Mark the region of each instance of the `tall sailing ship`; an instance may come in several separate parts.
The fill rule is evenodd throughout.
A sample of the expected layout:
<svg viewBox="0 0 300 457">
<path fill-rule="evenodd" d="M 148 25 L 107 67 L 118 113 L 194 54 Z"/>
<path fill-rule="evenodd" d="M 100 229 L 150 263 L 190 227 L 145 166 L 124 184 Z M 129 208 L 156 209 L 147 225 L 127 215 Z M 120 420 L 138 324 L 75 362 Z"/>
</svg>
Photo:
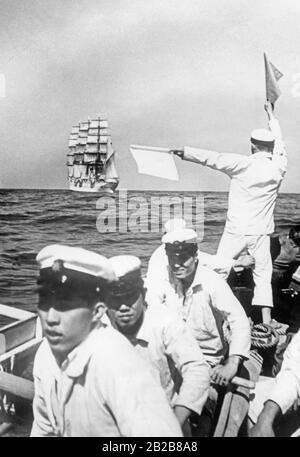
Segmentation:
<svg viewBox="0 0 300 457">
<path fill-rule="evenodd" d="M 85 192 L 106 192 L 113 193 L 118 186 L 119 180 L 115 163 L 115 152 L 112 146 L 112 142 L 107 119 L 103 116 L 98 116 L 97 118 L 81 122 L 79 124 L 72 127 L 69 140 L 69 151 L 67 155 L 68 177 L 70 190 Z"/>
</svg>

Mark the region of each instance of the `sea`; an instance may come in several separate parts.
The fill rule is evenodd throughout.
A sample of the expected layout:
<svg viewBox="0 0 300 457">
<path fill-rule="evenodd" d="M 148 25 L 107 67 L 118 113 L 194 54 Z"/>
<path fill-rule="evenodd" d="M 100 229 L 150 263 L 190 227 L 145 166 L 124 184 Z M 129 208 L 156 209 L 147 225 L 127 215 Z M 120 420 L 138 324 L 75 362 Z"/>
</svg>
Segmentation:
<svg viewBox="0 0 300 457">
<path fill-rule="evenodd" d="M 37 301 L 36 284 L 38 271 L 36 260 L 37 253 L 44 247 L 51 244 L 61 244 L 86 248 L 108 257 L 123 254 L 135 255 L 141 258 L 143 272 L 146 273 L 147 263 L 152 253 L 160 244 L 164 222 L 171 217 L 184 217 L 189 225 L 193 225 L 198 232 L 201 250 L 215 254 L 224 226 L 226 217 L 228 192 L 188 192 L 132 191 L 121 190 L 112 195 L 83 193 L 66 190 L 41 190 L 1 189 L 0 194 L 0 303 L 34 312 Z M 300 201 L 299 194 L 280 194 L 277 200 L 275 212 L 276 233 L 287 232 L 291 224 L 300 224 Z"/>
</svg>

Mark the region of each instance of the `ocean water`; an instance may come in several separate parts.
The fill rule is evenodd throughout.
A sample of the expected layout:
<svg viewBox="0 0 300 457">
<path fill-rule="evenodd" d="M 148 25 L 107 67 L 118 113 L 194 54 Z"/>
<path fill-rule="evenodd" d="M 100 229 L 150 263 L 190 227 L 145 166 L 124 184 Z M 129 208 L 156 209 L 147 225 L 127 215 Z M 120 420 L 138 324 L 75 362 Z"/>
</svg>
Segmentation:
<svg viewBox="0 0 300 457">
<path fill-rule="evenodd" d="M 0 303 L 33 311 L 37 300 L 35 289 L 37 274 L 37 268 L 35 258 L 39 250 L 49 244 L 57 243 L 78 246 L 93 250 L 108 257 L 121 254 L 131 254 L 141 257 L 144 273 L 150 255 L 160 243 L 162 225 L 171 213 L 180 216 L 180 210 L 194 224 L 201 238 L 200 248 L 209 253 L 215 253 L 224 227 L 227 208 L 227 193 L 208 192 L 204 193 L 178 192 L 130 191 L 126 194 L 121 191 L 116 193 L 114 197 L 73 192 L 65 190 L 21 190 L 0 190 L 0 248 Z M 300 222 L 300 200 L 298 194 L 280 194 L 277 201 L 275 213 L 276 232 L 288 231 L 289 226 Z M 170 199 L 173 199 L 173 211 Z"/>
</svg>

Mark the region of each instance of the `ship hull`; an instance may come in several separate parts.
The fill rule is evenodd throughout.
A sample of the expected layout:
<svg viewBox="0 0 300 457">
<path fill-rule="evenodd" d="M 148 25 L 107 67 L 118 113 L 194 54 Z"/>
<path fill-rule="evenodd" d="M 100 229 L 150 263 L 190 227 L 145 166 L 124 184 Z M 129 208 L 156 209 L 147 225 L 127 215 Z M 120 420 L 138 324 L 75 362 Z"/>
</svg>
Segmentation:
<svg viewBox="0 0 300 457">
<path fill-rule="evenodd" d="M 69 189 L 73 191 L 80 192 L 101 193 L 114 193 L 119 183 L 119 181 L 106 181 L 105 183 L 101 183 L 101 184 L 97 183 L 92 187 L 90 182 L 85 183 L 84 181 L 81 185 L 79 183 L 75 185 L 72 181 L 69 184 Z"/>
</svg>

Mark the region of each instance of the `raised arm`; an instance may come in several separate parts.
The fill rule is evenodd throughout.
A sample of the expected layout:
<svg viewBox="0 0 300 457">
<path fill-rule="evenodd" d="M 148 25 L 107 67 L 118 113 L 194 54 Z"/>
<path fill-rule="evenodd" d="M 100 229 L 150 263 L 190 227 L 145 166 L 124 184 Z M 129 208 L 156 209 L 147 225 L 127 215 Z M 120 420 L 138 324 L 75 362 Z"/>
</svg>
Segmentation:
<svg viewBox="0 0 300 457">
<path fill-rule="evenodd" d="M 247 166 L 248 160 L 247 156 L 239 155 L 241 154 L 223 153 L 219 153 L 215 151 L 208 150 L 188 147 L 184 147 L 183 149 L 176 149 L 169 151 L 172 153 L 180 157 L 184 160 L 191 161 L 224 173 L 231 176 L 239 172 Z"/>
<path fill-rule="evenodd" d="M 283 174 L 286 172 L 287 166 L 287 156 L 286 152 L 285 145 L 282 138 L 282 134 L 279 122 L 276 118 L 274 114 L 272 104 L 267 101 L 264 107 L 268 117 L 269 123 L 269 128 L 274 135 L 275 139 L 275 143 L 273 153 L 273 160 L 277 162 L 280 169 Z"/>
</svg>

